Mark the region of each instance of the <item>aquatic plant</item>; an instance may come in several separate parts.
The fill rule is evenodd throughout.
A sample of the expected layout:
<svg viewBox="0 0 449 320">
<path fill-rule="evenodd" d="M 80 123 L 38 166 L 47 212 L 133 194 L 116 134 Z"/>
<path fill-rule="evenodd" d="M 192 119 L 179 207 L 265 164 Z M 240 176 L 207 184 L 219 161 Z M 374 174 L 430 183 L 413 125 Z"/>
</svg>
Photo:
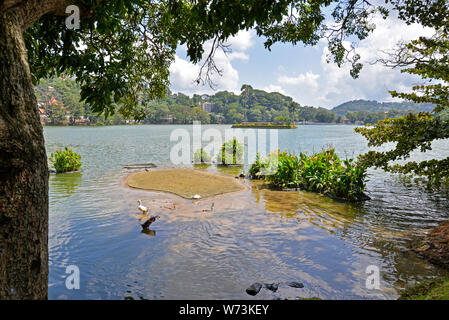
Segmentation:
<svg viewBox="0 0 449 320">
<path fill-rule="evenodd" d="M 81 156 L 70 148 L 66 147 L 61 150 L 57 150 L 51 154 L 50 160 L 53 164 L 57 173 L 61 173 L 65 172 L 76 171 L 82 166 L 81 160 Z"/>
<path fill-rule="evenodd" d="M 259 152 L 257 153 L 255 161 L 252 164 L 248 172 L 250 176 L 254 179 L 265 179 L 266 175 L 271 173 L 277 170 L 278 163 L 277 162 L 278 154 L 279 150 L 278 148 L 278 152 L 270 152 L 267 158 L 261 160 L 261 156 Z"/>
<path fill-rule="evenodd" d="M 244 149 L 242 144 L 238 142 L 239 141 L 235 138 L 234 138 L 224 143 L 223 144 L 220 150 L 217 155 L 217 162 L 226 165 L 230 165 L 243 164 Z"/>
<path fill-rule="evenodd" d="M 260 176 L 261 168 L 268 169 L 275 166 L 276 170 L 270 170 L 272 174 L 266 175 L 262 177 L 274 187 L 283 189 L 288 188 L 300 188 L 304 190 L 326 194 L 332 197 L 353 200 L 364 198 L 364 192 L 366 185 L 366 168 L 351 159 L 340 160 L 333 147 L 317 153 L 309 155 L 305 153 L 300 153 L 299 157 L 288 152 L 276 152 L 270 154 L 273 155 L 262 162 L 258 156 L 250 169 L 250 174 L 254 177 Z"/>
<path fill-rule="evenodd" d="M 302 169 L 301 167 L 301 163 L 298 157 L 290 153 L 286 152 L 274 152 L 269 154 L 269 158 L 266 167 L 274 166 L 276 170 L 269 170 L 273 174 L 266 175 L 266 179 L 274 186 L 278 188 L 298 188 L 301 184 L 301 178 L 300 173 Z"/>
<path fill-rule="evenodd" d="M 211 162 L 211 158 L 209 154 L 202 148 L 199 148 L 201 149 L 196 150 L 193 157 L 194 159 L 193 158 L 194 163 L 209 163 Z"/>
<path fill-rule="evenodd" d="M 266 163 L 260 159 L 260 153 L 258 152 L 255 160 L 251 165 L 251 166 L 248 172 L 252 179 L 264 179 L 265 177 L 262 173 L 262 169 L 266 167 Z"/>
</svg>

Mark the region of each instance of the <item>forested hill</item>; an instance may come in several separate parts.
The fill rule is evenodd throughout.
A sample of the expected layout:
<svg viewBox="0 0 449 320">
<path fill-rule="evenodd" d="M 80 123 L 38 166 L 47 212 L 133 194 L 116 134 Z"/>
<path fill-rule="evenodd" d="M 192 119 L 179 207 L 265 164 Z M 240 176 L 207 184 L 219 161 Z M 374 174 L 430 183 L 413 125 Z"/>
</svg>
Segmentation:
<svg viewBox="0 0 449 320">
<path fill-rule="evenodd" d="M 322 122 L 330 123 L 338 120 L 336 114 L 326 109 L 307 106 L 301 106 L 290 97 L 275 92 L 271 93 L 255 89 L 248 85 L 243 85 L 240 94 L 224 91 L 217 92 L 212 95 L 200 95 L 196 94 L 190 97 L 182 93 L 170 93 L 166 98 L 154 100 L 147 104 L 141 106 L 146 116 L 142 122 L 147 123 L 169 123 L 188 124 L 195 120 L 205 123 L 229 124 L 245 122 L 282 122 L 299 121 Z M 76 119 L 87 118 L 90 124 L 121 124 L 126 120 L 118 113 L 107 119 L 92 113 L 89 106 L 79 101 L 79 89 L 74 80 L 69 78 L 63 79 L 43 79 L 35 88 L 36 95 L 42 109 L 44 109 L 48 117 L 46 124 L 65 124 L 67 119 L 76 124 Z"/>
<path fill-rule="evenodd" d="M 333 108 L 332 111 L 339 115 L 345 116 L 349 111 L 356 112 L 362 111 L 375 112 L 382 112 L 394 110 L 399 111 L 421 111 L 430 112 L 434 109 L 435 105 L 428 103 L 418 104 L 411 102 L 381 102 L 366 100 L 352 100 L 339 105 Z"/>
<path fill-rule="evenodd" d="M 279 93 L 254 89 L 249 85 L 243 85 L 240 94 L 224 91 L 219 91 L 212 95 L 201 95 L 195 94 L 191 97 L 181 93 L 171 93 L 164 98 L 154 100 L 148 103 L 141 105 L 144 115 L 143 123 L 189 124 L 197 120 L 205 124 L 211 123 L 218 124 L 231 124 L 245 122 L 309 122 L 332 123 L 374 123 L 386 117 L 394 117 L 403 116 L 412 111 L 431 111 L 434 107 L 429 104 L 415 104 L 406 102 L 398 103 L 380 103 L 375 101 L 359 100 L 347 102 L 331 110 L 309 106 L 303 106 L 296 102 L 292 98 Z M 93 125 L 130 123 L 118 112 L 107 119 L 91 112 L 89 105 L 80 102 L 80 89 L 73 79 L 67 78 L 43 79 L 35 88 L 36 95 L 40 106 L 41 118 L 44 124 L 53 125 L 78 124 Z M 120 111 L 120 104 L 116 107 Z M 384 111 L 390 111 L 387 115 Z"/>
</svg>

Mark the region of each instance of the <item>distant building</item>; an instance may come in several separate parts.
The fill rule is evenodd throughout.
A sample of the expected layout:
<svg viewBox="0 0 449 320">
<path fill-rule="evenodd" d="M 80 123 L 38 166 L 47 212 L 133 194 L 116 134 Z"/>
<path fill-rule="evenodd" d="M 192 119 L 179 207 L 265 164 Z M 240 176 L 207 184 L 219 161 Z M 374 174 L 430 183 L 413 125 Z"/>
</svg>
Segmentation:
<svg viewBox="0 0 449 320">
<path fill-rule="evenodd" d="M 59 104 L 63 104 L 57 100 L 53 95 L 50 100 L 46 102 L 42 103 L 39 103 L 38 106 L 44 108 L 45 110 L 45 107 L 52 106 Z"/>
<path fill-rule="evenodd" d="M 210 102 L 203 102 L 201 105 L 202 110 L 208 113 L 210 113 L 214 111 L 215 104 Z"/>
<path fill-rule="evenodd" d="M 38 104 L 39 110 L 40 121 L 42 125 L 46 125 L 48 122 L 48 115 L 46 113 L 45 109 L 40 106 L 42 105 Z"/>
<path fill-rule="evenodd" d="M 343 123 L 346 124 L 350 124 L 351 122 L 346 116 L 343 120 Z"/>
<path fill-rule="evenodd" d="M 51 104 L 51 106 L 59 104 L 59 102 L 53 95 L 52 98 L 45 104 L 48 106 L 50 106 Z"/>
<path fill-rule="evenodd" d="M 69 120 L 69 123 L 72 125 L 86 125 L 90 124 L 90 120 L 89 117 L 86 116 L 74 117 L 71 116 Z"/>
<path fill-rule="evenodd" d="M 160 123 L 163 124 L 171 124 L 175 121 L 174 120 L 172 115 L 167 116 L 169 117 L 163 118 L 162 118 Z"/>
</svg>

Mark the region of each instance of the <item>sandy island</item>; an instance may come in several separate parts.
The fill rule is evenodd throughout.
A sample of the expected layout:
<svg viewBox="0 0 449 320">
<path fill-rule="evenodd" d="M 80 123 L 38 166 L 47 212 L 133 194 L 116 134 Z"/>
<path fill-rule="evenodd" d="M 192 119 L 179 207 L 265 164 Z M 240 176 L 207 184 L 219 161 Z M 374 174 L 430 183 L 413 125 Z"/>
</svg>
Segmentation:
<svg viewBox="0 0 449 320">
<path fill-rule="evenodd" d="M 155 191 L 160 191 L 172 193 L 187 199 L 191 199 L 194 195 L 198 194 L 203 198 L 234 192 L 243 191 L 247 189 L 238 179 L 231 177 L 204 172 L 193 169 L 165 169 L 161 170 L 144 171 L 133 173 L 128 176 L 125 182 L 129 187 L 146 190 Z"/>
</svg>

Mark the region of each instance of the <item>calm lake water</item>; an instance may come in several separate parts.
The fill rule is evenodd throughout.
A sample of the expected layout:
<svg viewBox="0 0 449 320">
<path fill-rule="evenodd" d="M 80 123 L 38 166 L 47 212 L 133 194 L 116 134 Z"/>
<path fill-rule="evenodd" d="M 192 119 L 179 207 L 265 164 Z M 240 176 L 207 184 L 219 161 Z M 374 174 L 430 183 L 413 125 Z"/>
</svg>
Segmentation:
<svg viewBox="0 0 449 320">
<path fill-rule="evenodd" d="M 122 168 L 127 164 L 152 162 L 161 167 L 170 167 L 170 150 L 178 142 L 169 142 L 172 130 L 182 128 L 192 132 L 191 126 L 142 126 L 79 127 L 44 127 L 48 155 L 56 149 L 68 145 L 82 155 L 83 167 L 80 173 L 50 175 L 49 286 L 49 299 L 266 299 L 308 297 L 328 299 L 395 299 L 401 288 L 429 278 L 443 276 L 442 270 L 418 258 L 407 250 L 409 240 L 424 233 L 428 229 L 449 218 L 449 188 L 445 186 L 430 190 L 421 182 L 373 170 L 369 171 L 367 193 L 373 200 L 358 204 L 343 204 L 315 194 L 300 192 L 283 192 L 260 189 L 257 184 L 247 181 L 248 190 L 241 193 L 193 202 L 168 194 L 128 189 L 123 180 L 132 171 Z M 279 148 L 297 152 L 307 150 L 313 152 L 332 144 L 341 156 L 355 156 L 368 150 L 365 139 L 353 131 L 354 126 L 310 125 L 293 130 L 279 130 Z M 245 289 L 254 282 L 280 282 L 297 281 L 304 283 L 305 288 L 295 289 L 281 285 L 276 293 L 263 289 L 255 298 L 246 294 Z M 136 202 L 139 198 L 150 208 L 150 215 L 159 214 L 162 218 L 153 224 L 150 232 L 141 233 Z M 75 264 L 80 270 L 80 290 L 66 289 L 66 268 Z M 415 158 L 449 157 L 449 140 L 434 142 L 432 151 Z M 380 269 L 380 290 L 366 289 L 367 269 L 372 264 Z M 203 126 L 203 130 L 214 127 L 222 131 L 231 126 Z M 215 200 L 215 210 L 211 213 L 202 210 L 209 207 Z M 236 175 L 238 170 L 232 169 L 220 173 Z M 207 171 L 218 171 L 212 166 Z"/>
</svg>

